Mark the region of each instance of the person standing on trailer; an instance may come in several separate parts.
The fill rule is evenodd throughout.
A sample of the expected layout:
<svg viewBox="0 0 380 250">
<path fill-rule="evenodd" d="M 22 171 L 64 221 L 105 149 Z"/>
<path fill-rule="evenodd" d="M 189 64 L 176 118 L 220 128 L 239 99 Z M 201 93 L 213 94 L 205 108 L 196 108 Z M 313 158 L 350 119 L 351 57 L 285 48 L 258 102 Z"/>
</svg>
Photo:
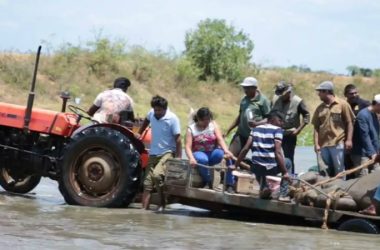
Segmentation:
<svg viewBox="0 0 380 250">
<path fill-rule="evenodd" d="M 346 101 L 336 97 L 334 93 L 334 84 L 330 81 L 323 81 L 316 89 L 322 102 L 316 109 L 312 119 L 312 123 L 314 126 L 314 138 L 315 150 L 318 154 L 320 150 L 323 161 L 328 165 L 328 174 L 332 177 L 345 170 L 344 161 L 344 152 L 352 149 L 352 143 L 353 129 L 354 115 L 349 105 Z"/>
<path fill-rule="evenodd" d="M 310 121 L 310 114 L 302 98 L 295 94 L 291 84 L 284 81 L 280 81 L 276 86 L 275 90 L 275 94 L 277 97 L 272 106 L 272 110 L 277 110 L 284 115 L 284 123 L 282 128 L 284 129 L 284 134 L 282 142 L 282 147 L 284 151 L 284 156 L 291 160 L 293 168 L 292 168 L 291 172 L 293 175 L 295 171 L 294 158 L 295 150 L 297 142 L 297 137 L 302 130 Z M 303 118 L 302 123 L 300 118 L 301 114 Z"/>
</svg>

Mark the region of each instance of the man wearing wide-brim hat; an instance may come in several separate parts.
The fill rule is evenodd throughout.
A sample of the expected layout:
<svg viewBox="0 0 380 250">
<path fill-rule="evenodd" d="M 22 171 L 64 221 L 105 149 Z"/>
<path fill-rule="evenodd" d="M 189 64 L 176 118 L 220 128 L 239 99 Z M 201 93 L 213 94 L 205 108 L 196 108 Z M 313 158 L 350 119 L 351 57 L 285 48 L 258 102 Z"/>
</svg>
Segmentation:
<svg viewBox="0 0 380 250">
<path fill-rule="evenodd" d="M 240 103 L 239 113 L 238 115 L 228 129 L 225 135 L 227 135 L 236 127 L 238 127 L 237 131 L 234 136 L 231 142 L 230 147 L 230 151 L 237 157 L 241 150 L 246 143 L 251 132 L 251 129 L 259 125 L 265 124 L 268 121 L 265 117 L 269 114 L 270 110 L 270 103 L 267 97 L 261 93 L 258 89 L 258 82 L 256 78 L 252 77 L 246 77 L 240 85 L 243 89 L 245 94 Z"/>
<path fill-rule="evenodd" d="M 312 119 L 312 123 L 314 126 L 314 136 L 315 152 L 320 152 L 323 160 L 328 166 L 328 171 L 330 176 L 335 176 L 340 172 L 344 171 L 344 152 L 352 149 L 353 125 L 354 119 L 354 115 L 349 104 L 345 100 L 338 98 L 334 95 L 334 84 L 330 81 L 323 81 L 316 89 L 322 102 L 316 109 Z"/>
<path fill-rule="evenodd" d="M 310 121 L 310 114 L 306 107 L 303 99 L 296 95 L 295 95 L 291 84 L 284 81 L 280 81 L 275 88 L 275 98 L 273 100 L 272 110 L 276 110 L 280 112 L 284 115 L 284 125 L 283 123 L 284 134 L 282 142 L 282 147 L 284 152 L 284 156 L 291 160 L 293 166 L 292 173 L 294 173 L 295 166 L 294 165 L 294 157 L 295 149 L 297 142 L 297 136 L 302 130 Z M 302 114 L 303 119 L 302 123 L 300 118 Z"/>
</svg>

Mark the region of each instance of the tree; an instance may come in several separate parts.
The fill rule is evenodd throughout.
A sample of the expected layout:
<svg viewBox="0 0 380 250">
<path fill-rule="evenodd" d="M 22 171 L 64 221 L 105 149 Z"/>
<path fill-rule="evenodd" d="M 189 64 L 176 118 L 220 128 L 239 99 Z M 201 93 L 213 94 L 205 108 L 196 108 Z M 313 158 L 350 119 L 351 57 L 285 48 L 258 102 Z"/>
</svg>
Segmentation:
<svg viewBox="0 0 380 250">
<path fill-rule="evenodd" d="M 360 75 L 366 77 L 371 77 L 373 73 L 373 70 L 368 68 L 362 68 L 357 66 L 351 65 L 353 66 L 349 66 L 346 68 L 349 72 L 351 76 Z"/>
<path fill-rule="evenodd" d="M 241 78 L 241 73 L 244 67 L 248 65 L 254 45 L 247 35 L 242 31 L 238 31 L 232 26 L 227 25 L 225 20 L 212 19 L 207 19 L 198 23 L 197 30 L 186 32 L 185 43 L 186 49 L 185 54 L 201 71 L 200 79 L 205 80 L 210 77 L 217 81 L 224 79 L 234 81 Z"/>
<path fill-rule="evenodd" d="M 371 69 L 367 68 L 360 68 L 360 74 L 365 77 L 371 77 L 373 72 Z"/>
<path fill-rule="evenodd" d="M 353 76 L 360 74 L 360 68 L 358 66 L 352 65 L 350 67 L 349 65 L 346 69 L 352 77 Z"/>
</svg>

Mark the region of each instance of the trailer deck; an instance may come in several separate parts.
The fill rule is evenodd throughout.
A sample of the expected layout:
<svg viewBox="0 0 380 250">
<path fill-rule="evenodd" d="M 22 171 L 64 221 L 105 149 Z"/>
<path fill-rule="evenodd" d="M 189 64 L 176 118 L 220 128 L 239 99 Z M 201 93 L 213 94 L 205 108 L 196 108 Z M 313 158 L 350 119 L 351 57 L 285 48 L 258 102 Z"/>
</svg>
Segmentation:
<svg viewBox="0 0 380 250">
<path fill-rule="evenodd" d="M 173 199 L 181 204 L 194 206 L 211 210 L 232 210 L 237 211 L 241 210 L 248 211 L 252 214 L 259 213 L 264 213 L 269 216 L 273 215 L 277 217 L 281 216 L 285 218 L 291 218 L 298 217 L 306 220 L 321 221 L 322 224 L 325 213 L 325 208 L 321 208 L 303 205 L 293 201 L 290 203 L 281 202 L 274 199 L 268 200 L 259 198 L 258 194 L 241 194 L 237 193 L 233 194 L 227 192 L 223 190 L 219 191 L 211 189 L 199 188 L 199 179 L 196 169 L 191 167 L 186 160 L 173 159 L 167 162 L 167 168 L 165 184 L 165 193 Z M 333 207 L 328 210 L 327 222 L 329 226 L 337 227 L 341 226 L 344 222 L 354 219 L 364 220 L 376 226 L 380 226 L 380 216 L 374 216 L 364 215 L 357 212 L 336 210 Z M 356 232 L 361 230 L 352 230 Z"/>
</svg>

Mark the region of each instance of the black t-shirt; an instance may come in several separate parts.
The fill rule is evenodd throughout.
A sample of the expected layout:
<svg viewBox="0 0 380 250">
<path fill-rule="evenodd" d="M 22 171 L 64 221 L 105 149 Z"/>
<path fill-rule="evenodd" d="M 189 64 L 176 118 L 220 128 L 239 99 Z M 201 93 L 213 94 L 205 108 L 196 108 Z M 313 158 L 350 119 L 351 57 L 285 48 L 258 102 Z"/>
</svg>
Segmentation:
<svg viewBox="0 0 380 250">
<path fill-rule="evenodd" d="M 370 104 L 370 102 L 361 98 L 359 98 L 352 103 L 349 103 L 353 112 L 354 112 L 355 116 L 357 115 L 359 111 L 369 106 Z"/>
</svg>

